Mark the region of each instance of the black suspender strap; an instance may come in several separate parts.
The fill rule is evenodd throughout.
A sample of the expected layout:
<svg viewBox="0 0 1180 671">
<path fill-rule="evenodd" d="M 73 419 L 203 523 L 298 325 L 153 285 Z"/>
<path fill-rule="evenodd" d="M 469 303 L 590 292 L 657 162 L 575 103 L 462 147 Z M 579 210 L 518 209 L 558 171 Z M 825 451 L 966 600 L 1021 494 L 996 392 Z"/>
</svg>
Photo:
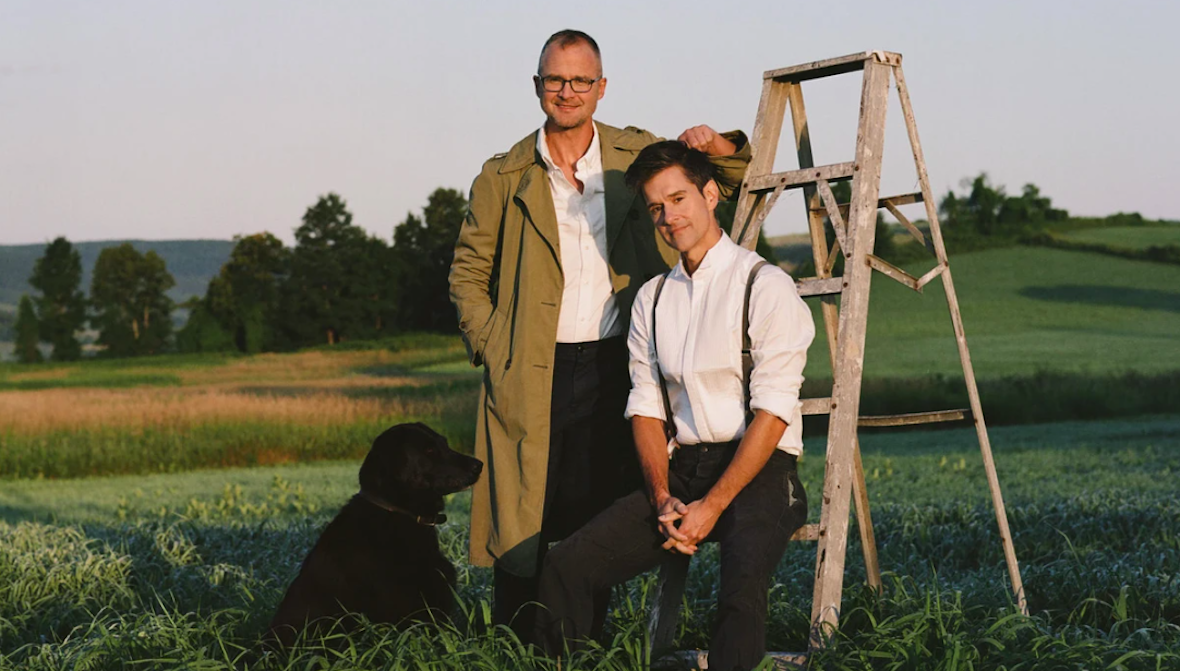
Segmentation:
<svg viewBox="0 0 1180 671">
<path fill-rule="evenodd" d="M 753 366 L 751 338 L 749 334 L 749 309 L 753 284 L 758 272 L 769 263 L 761 259 L 751 270 L 748 275 L 744 294 L 742 328 L 742 384 L 747 428 L 753 420 L 753 413 L 751 407 L 750 379 Z M 666 381 L 659 364 L 656 325 L 657 305 L 669 271 L 660 276 L 653 298 L 650 325 L 650 335 L 656 371 L 660 386 L 666 419 L 665 424 L 665 434 L 671 440 L 676 434 L 675 424 Z"/>
<path fill-rule="evenodd" d="M 650 326 L 650 335 L 654 357 L 654 361 L 661 391 L 666 420 L 664 425 L 665 435 L 670 441 L 676 434 L 675 424 L 666 381 L 660 368 L 656 332 L 656 318 L 658 301 L 670 270 L 660 276 L 653 299 Z"/>
<path fill-rule="evenodd" d="M 746 414 L 746 427 L 748 428 L 753 420 L 753 413 L 750 406 L 751 401 L 750 382 L 751 373 L 753 369 L 752 348 L 751 338 L 749 334 L 749 308 L 754 280 L 762 267 L 768 265 L 768 261 L 760 260 L 751 270 L 747 278 L 744 297 L 743 308 L 742 335 L 742 372 L 744 403 Z"/>
</svg>

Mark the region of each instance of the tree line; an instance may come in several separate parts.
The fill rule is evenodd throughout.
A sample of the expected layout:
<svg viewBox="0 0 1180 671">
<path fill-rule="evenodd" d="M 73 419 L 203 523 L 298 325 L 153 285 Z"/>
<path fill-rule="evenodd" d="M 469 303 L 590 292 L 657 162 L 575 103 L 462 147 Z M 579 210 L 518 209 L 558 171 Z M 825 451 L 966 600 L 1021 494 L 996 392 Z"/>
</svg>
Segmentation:
<svg viewBox="0 0 1180 671">
<path fill-rule="evenodd" d="M 247 353 L 290 350 L 312 345 L 376 338 L 404 331 L 455 331 L 458 322 L 448 297 L 447 277 L 456 239 L 468 206 L 464 195 L 455 189 L 438 188 L 429 197 L 421 216 L 410 214 L 394 229 L 391 244 L 354 224 L 345 200 L 333 192 L 321 197 L 305 213 L 295 232 L 296 245 L 290 249 L 269 232 L 237 237 L 229 259 L 210 282 L 203 297 L 194 297 L 177 306 L 165 293 L 176 284 L 163 259 L 153 251 L 141 254 L 128 243 L 102 250 L 97 260 L 88 297 L 81 292 L 81 256 L 65 237 L 55 239 L 36 262 L 29 282 L 37 293 L 21 297 L 14 328 L 17 360 L 30 363 L 42 360 L 40 343 L 48 344 L 53 361 L 70 361 L 81 357 L 79 334 L 88 324 L 96 333 L 100 356 L 122 357 L 171 352 L 237 351 Z M 178 306 L 190 312 L 185 326 L 175 333 L 171 314 Z"/>
</svg>

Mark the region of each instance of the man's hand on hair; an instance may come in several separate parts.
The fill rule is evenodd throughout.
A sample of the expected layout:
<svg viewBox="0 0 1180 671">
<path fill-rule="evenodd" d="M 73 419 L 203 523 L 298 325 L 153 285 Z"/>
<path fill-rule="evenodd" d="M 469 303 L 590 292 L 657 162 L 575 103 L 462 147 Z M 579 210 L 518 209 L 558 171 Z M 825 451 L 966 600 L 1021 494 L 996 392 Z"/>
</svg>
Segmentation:
<svg viewBox="0 0 1180 671">
<path fill-rule="evenodd" d="M 685 143 L 689 147 L 700 151 L 711 156 L 726 156 L 734 154 L 737 150 L 737 146 L 706 125 L 699 125 L 687 129 L 677 137 L 678 141 Z"/>
</svg>

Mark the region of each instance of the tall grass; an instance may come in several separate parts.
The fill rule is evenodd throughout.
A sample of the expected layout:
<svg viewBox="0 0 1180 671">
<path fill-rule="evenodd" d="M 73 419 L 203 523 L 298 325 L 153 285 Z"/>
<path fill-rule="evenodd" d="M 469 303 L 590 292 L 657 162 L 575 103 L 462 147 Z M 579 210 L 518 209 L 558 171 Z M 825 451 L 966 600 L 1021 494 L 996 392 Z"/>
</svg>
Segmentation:
<svg viewBox="0 0 1180 671">
<path fill-rule="evenodd" d="M 640 669 L 650 656 L 643 637 L 654 576 L 642 576 L 616 592 L 604 645 L 560 664 L 537 657 L 505 631 L 489 625 L 490 571 L 465 565 L 467 495 L 449 501 L 450 522 L 439 529 L 445 553 L 459 566 L 458 593 L 463 607 L 454 622 L 399 630 L 382 624 L 305 641 L 289 652 L 263 655 L 257 638 L 320 530 L 356 487 L 355 466 L 333 464 L 120 479 L 11 482 L 0 494 L 0 573 L 0 669 L 361 669 Z M 1172 483 L 1180 465 L 1180 419 L 1057 424 L 997 429 L 993 438 L 1032 616 L 1016 615 L 1007 588 L 1002 552 L 970 430 L 866 436 L 862 444 L 885 585 L 881 594 L 865 589 L 857 533 L 851 533 L 841 625 L 830 647 L 815 655 L 812 669 L 1180 669 L 1180 503 Z M 793 543 L 773 577 L 769 642 L 772 649 L 801 651 L 806 644 L 815 557 L 813 544 Z M 709 545 L 691 566 L 679 641 L 682 647 L 707 647 L 719 577 L 716 547 Z M 800 473 L 814 503 L 822 473 L 822 440 L 809 441 Z M 59 517 L 58 525 L 19 520 L 25 519 Z M 128 492 L 136 481 L 147 491 L 133 496 Z"/>
</svg>

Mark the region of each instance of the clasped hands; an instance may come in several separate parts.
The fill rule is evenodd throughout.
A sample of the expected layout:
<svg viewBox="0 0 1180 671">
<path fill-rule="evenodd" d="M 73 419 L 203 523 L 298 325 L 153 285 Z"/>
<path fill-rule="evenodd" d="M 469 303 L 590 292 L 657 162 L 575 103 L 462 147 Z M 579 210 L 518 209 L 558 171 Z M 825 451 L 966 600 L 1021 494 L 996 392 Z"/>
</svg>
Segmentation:
<svg viewBox="0 0 1180 671">
<path fill-rule="evenodd" d="M 666 494 L 657 506 L 658 531 L 667 539 L 662 546 L 665 550 L 675 551 L 690 556 L 696 552 L 699 544 L 709 535 L 722 511 L 709 502 L 707 497 L 686 504 L 676 497 Z"/>
</svg>

